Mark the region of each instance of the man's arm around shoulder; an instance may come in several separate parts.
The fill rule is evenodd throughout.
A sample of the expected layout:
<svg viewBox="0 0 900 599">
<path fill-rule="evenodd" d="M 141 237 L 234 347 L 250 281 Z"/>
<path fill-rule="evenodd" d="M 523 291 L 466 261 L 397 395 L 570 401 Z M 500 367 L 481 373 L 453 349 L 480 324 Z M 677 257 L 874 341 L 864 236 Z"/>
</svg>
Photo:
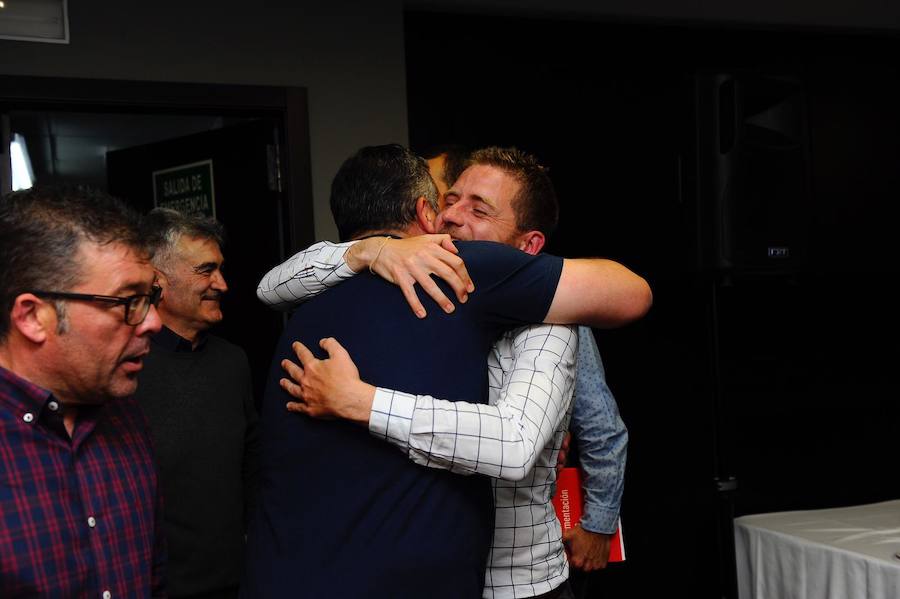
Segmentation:
<svg viewBox="0 0 900 599">
<path fill-rule="evenodd" d="M 590 259 L 565 259 L 556 292 L 544 322 L 559 324 L 581 324 L 601 328 L 609 328 L 624 325 L 645 315 L 652 304 L 652 294 L 647 281 L 621 264 L 607 259 L 594 258 Z"/>
</svg>

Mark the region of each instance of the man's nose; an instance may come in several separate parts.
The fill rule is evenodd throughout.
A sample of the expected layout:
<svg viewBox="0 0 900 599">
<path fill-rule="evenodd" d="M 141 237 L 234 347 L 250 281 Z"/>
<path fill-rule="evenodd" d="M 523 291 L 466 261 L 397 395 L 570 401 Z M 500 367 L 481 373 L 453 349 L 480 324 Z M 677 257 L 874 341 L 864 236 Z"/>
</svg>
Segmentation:
<svg viewBox="0 0 900 599">
<path fill-rule="evenodd" d="M 142 322 L 135 327 L 135 335 L 140 336 L 158 333 L 162 327 L 162 322 L 156 307 L 151 305 L 145 318 Z"/>
<path fill-rule="evenodd" d="M 211 287 L 216 290 L 223 293 L 228 290 L 228 286 L 223 274 L 220 270 L 216 270 L 212 276 L 212 281 Z"/>
<path fill-rule="evenodd" d="M 440 213 L 439 217 L 438 224 L 458 226 L 462 226 L 463 222 L 462 216 L 463 212 L 458 206 L 458 204 L 453 204 L 448 206 Z"/>
</svg>

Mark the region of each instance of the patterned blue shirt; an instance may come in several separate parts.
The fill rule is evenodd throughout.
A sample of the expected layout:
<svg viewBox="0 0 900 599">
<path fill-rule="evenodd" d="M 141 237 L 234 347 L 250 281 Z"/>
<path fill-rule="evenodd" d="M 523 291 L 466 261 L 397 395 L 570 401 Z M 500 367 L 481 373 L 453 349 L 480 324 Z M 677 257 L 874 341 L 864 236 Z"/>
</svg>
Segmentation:
<svg viewBox="0 0 900 599">
<path fill-rule="evenodd" d="M 582 326 L 579 330 L 579 345 L 577 363 L 574 404 L 570 427 L 573 437 L 573 443 L 577 443 L 584 480 L 585 507 L 581 522 L 583 529 L 593 532 L 612 534 L 616 529 L 623 491 L 628 433 L 619 413 L 617 405 L 605 379 L 605 372 L 595 339 L 590 328 Z"/>
</svg>

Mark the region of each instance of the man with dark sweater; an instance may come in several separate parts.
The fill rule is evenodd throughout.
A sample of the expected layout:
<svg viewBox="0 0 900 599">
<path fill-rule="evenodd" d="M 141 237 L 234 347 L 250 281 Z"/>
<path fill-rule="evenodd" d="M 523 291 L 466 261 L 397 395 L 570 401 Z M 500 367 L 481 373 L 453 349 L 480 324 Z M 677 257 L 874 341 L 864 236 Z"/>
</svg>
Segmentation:
<svg viewBox="0 0 900 599">
<path fill-rule="evenodd" d="M 160 468 L 169 554 L 168 573 L 170 597 L 197 597 L 222 599 L 236 597 L 244 555 L 246 525 L 255 499 L 258 457 L 256 429 L 257 419 L 252 396 L 249 362 L 242 349 L 206 331 L 223 318 L 219 299 L 228 290 L 222 271 L 222 227 L 214 220 L 185 215 L 172 210 L 156 209 L 146 217 L 146 228 L 154 254 L 153 261 L 163 296 L 159 308 L 164 327 L 153 337 L 137 397 L 150 422 Z"/>
</svg>

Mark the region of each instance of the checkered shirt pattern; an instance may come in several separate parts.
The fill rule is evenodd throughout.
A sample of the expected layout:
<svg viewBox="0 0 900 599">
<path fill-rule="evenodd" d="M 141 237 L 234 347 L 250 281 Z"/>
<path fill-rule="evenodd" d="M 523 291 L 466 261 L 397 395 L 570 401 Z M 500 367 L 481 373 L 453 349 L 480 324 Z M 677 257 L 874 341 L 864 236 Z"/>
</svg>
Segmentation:
<svg viewBox="0 0 900 599">
<path fill-rule="evenodd" d="M 281 310 L 287 310 L 348 278 L 356 274 L 344 261 L 343 257 L 347 249 L 356 242 L 334 243 L 324 241 L 315 244 L 293 256 L 269 271 L 262 279 L 257 289 L 257 296 L 261 301 L 274 308 Z"/>
<path fill-rule="evenodd" d="M 133 399 L 117 399 L 102 405 L 81 408 L 71 439 L 65 431 L 61 413 L 62 407 L 49 391 L 40 388 L 0 367 L 0 597 L 57 597 L 66 599 L 165 596 L 162 569 L 165 559 L 157 475 L 144 416 Z"/>
<path fill-rule="evenodd" d="M 551 502 L 555 482 L 557 454 L 570 418 L 578 340 L 575 327 L 555 325 L 539 325 L 512 330 L 498 340 L 489 357 L 490 405 L 449 401 L 378 388 L 370 417 L 370 432 L 398 446 L 419 464 L 464 473 L 478 473 L 493 477 L 496 515 L 494 536 L 486 575 L 484 598 L 532 597 L 552 590 L 567 580 L 568 572 L 560 525 Z"/>
</svg>

